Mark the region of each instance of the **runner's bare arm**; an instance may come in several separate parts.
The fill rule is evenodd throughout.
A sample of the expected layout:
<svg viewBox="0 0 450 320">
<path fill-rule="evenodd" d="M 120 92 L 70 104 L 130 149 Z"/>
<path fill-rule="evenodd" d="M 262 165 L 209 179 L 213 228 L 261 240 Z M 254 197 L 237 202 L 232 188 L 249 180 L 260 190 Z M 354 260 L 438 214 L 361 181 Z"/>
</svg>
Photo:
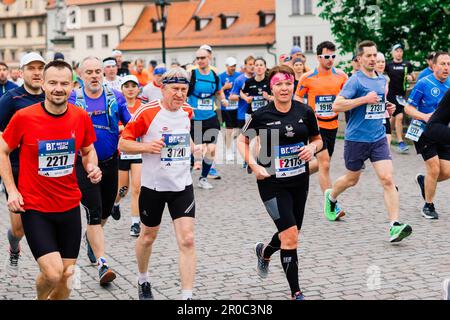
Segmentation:
<svg viewBox="0 0 450 320">
<path fill-rule="evenodd" d="M 405 113 L 412 117 L 412 118 L 428 122 L 432 114 L 433 113 L 427 114 L 425 114 L 417 110 L 416 108 L 409 104 L 408 103 L 405 107 Z"/>
<path fill-rule="evenodd" d="M 144 142 L 140 142 L 132 140 L 121 138 L 119 141 L 119 149 L 123 152 L 130 154 L 152 153 L 156 154 L 161 152 L 161 150 L 165 145 L 163 137 L 161 139 L 146 143 Z"/>
<path fill-rule="evenodd" d="M 370 92 L 369 94 L 363 97 L 358 98 L 354 99 L 346 99 L 346 98 L 342 96 L 338 96 L 334 102 L 333 107 L 333 111 L 336 112 L 345 112 L 365 104 L 372 103 L 374 104 L 379 102 L 379 98 L 377 94 L 374 92 Z"/>
<path fill-rule="evenodd" d="M 0 175 L 8 193 L 8 207 L 10 211 L 15 212 L 21 212 L 25 211 L 23 207 L 24 203 L 22 197 L 17 188 L 14 181 L 11 164 L 9 157 L 9 155 L 12 151 L 2 137 L 0 135 L 0 163 L 2 164 L 0 167 Z"/>
</svg>

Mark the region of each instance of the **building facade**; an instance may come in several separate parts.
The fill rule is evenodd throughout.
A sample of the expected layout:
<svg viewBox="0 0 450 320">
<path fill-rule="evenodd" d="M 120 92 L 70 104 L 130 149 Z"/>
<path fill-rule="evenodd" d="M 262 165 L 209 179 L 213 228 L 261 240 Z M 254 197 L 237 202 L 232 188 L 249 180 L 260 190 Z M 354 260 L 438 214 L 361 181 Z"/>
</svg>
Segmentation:
<svg viewBox="0 0 450 320">
<path fill-rule="evenodd" d="M 31 51 L 36 51 L 45 56 L 46 48 L 46 7 L 47 1 L 43 0 L 24 0 L 20 1 L 10 0 L 0 0 L 0 61 L 4 61 L 12 67 L 18 67 L 21 56 L 25 53 Z"/>
<path fill-rule="evenodd" d="M 317 66 L 316 52 L 316 48 L 318 44 L 324 41 L 335 41 L 331 31 L 331 26 L 329 22 L 319 17 L 320 9 L 317 5 L 318 0 L 276 0 L 276 12 L 277 16 L 276 23 L 276 31 L 277 55 L 289 54 L 292 47 L 296 45 L 301 47 L 305 54 L 307 59 L 307 66 L 312 67 Z M 343 60 L 349 60 L 352 56 L 339 57 L 339 54 L 336 61 L 338 63 Z"/>
</svg>

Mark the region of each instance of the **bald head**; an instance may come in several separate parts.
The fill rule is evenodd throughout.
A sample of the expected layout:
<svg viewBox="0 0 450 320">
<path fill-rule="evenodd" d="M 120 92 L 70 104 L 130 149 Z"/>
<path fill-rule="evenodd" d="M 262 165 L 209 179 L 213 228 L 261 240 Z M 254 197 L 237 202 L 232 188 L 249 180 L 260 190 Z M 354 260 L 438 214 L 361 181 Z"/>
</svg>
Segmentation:
<svg viewBox="0 0 450 320">
<path fill-rule="evenodd" d="M 81 78 L 85 86 L 86 92 L 89 95 L 95 95 L 102 91 L 103 77 L 103 67 L 102 63 L 98 58 L 94 57 L 86 57 L 82 62 L 80 66 L 80 70 Z"/>
<path fill-rule="evenodd" d="M 208 51 L 204 49 L 200 49 L 196 51 L 196 61 L 198 65 L 199 69 L 205 69 L 209 67 L 210 61 L 210 55 Z"/>
</svg>

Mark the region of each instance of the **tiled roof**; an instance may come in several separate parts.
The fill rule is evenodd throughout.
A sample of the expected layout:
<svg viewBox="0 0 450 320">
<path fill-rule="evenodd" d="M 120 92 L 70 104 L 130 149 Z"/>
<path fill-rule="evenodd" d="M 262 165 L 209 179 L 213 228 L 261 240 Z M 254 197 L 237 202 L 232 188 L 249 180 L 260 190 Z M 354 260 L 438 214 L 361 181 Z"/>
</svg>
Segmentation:
<svg viewBox="0 0 450 320">
<path fill-rule="evenodd" d="M 215 46 L 263 45 L 275 43 L 275 21 L 264 27 L 259 27 L 259 11 L 273 13 L 275 9 L 275 0 L 207 0 L 196 15 L 199 19 L 212 17 L 212 21 L 201 31 L 195 31 L 195 22 L 193 18 L 200 1 L 192 0 L 193 1 L 172 3 L 168 10 L 166 36 L 166 48 L 198 47 L 205 43 Z M 118 46 L 119 50 L 145 50 L 161 48 L 161 32 L 152 33 L 151 19 L 157 20 L 156 6 L 152 4 L 145 7 L 135 26 Z M 240 15 L 235 23 L 225 30 L 221 29 L 220 14 L 229 15 Z"/>
</svg>

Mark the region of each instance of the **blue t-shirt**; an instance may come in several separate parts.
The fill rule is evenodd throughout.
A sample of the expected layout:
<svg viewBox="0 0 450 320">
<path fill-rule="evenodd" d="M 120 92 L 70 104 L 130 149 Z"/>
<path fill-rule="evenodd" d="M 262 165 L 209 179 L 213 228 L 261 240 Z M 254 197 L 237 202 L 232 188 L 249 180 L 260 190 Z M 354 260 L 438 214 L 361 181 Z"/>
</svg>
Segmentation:
<svg viewBox="0 0 450 320">
<path fill-rule="evenodd" d="M 8 80 L 7 80 L 5 84 L 0 84 L 0 98 L 7 92 L 10 90 L 19 87 L 16 84 Z"/>
<path fill-rule="evenodd" d="M 386 87 L 387 81 L 384 75 L 378 74 L 376 78 L 370 78 L 360 70 L 351 77 L 347 81 L 339 95 L 347 99 L 354 99 L 366 96 L 370 91 L 375 91 L 380 98 L 380 102 L 376 104 L 364 104 L 349 111 L 349 118 L 345 133 L 345 140 L 357 142 L 366 142 L 371 143 L 376 142 L 385 137 L 385 128 L 382 121 L 385 119 Z"/>
<path fill-rule="evenodd" d="M 428 114 L 434 112 L 445 94 L 450 88 L 450 80 L 448 77 L 444 83 L 440 82 L 433 74 L 424 78 L 417 82 L 412 91 L 408 99 L 408 104 L 414 107 L 419 111 L 423 113 Z"/>
<path fill-rule="evenodd" d="M 240 91 L 244 88 L 246 80 L 251 79 L 244 74 L 243 74 L 236 78 L 234 82 L 233 87 L 230 94 L 237 95 L 239 96 L 238 109 L 237 116 L 238 120 L 245 120 L 245 116 L 248 108 L 249 106 L 246 101 L 240 98 Z"/>
<path fill-rule="evenodd" d="M 431 74 L 433 74 L 433 70 L 431 70 L 428 66 L 427 68 L 420 72 L 416 81 L 416 83 L 423 78 Z"/>
<path fill-rule="evenodd" d="M 96 140 L 94 146 L 96 150 L 99 161 L 105 160 L 111 157 L 117 152 L 119 137 L 119 135 L 113 133 L 108 130 L 97 128 L 95 126 Z M 106 95 L 104 91 L 103 93 L 98 99 L 91 99 L 85 93 L 84 96 L 87 107 L 87 112 L 101 111 L 105 111 L 107 107 Z M 126 101 L 123 95 L 119 92 L 115 90 L 112 90 L 117 100 L 120 121 L 125 125 L 132 118 L 128 110 Z M 91 118 L 94 125 L 107 126 L 108 122 L 107 115 L 102 114 L 100 115 L 92 115 Z M 69 103 L 76 104 L 76 92 L 73 91 L 69 99 Z"/>
<path fill-rule="evenodd" d="M 219 75 L 222 85 L 226 84 L 227 82 L 230 83 L 234 84 L 234 82 L 241 74 L 238 72 L 236 72 L 232 75 L 228 75 L 227 72 L 223 72 L 223 73 Z M 229 97 L 232 89 L 227 89 L 229 90 L 224 90 L 225 98 L 228 100 Z M 222 104 L 221 109 L 223 110 L 227 110 L 227 108 L 225 108 Z M 231 101 L 229 101 L 230 104 L 234 103 Z M 235 109 L 232 107 L 228 109 Z"/>
<path fill-rule="evenodd" d="M 0 131 L 4 131 L 6 127 L 9 123 L 14 114 L 19 110 L 41 102 L 45 100 L 45 94 L 33 95 L 29 93 L 25 90 L 24 86 L 20 86 L 22 87 L 17 87 L 6 92 L 0 99 Z M 15 149 L 10 155 L 11 165 L 15 167 L 19 167 L 19 149 Z"/>
<path fill-rule="evenodd" d="M 196 81 L 193 92 L 188 98 L 188 102 L 194 111 L 194 115 L 193 120 L 198 120 L 200 121 L 209 119 L 215 117 L 216 113 L 214 109 L 215 97 L 215 93 L 221 90 L 222 86 L 219 78 L 219 83 L 217 89 L 215 79 L 212 69 L 208 75 L 204 75 L 200 73 L 196 68 L 191 72 L 196 72 Z"/>
</svg>

